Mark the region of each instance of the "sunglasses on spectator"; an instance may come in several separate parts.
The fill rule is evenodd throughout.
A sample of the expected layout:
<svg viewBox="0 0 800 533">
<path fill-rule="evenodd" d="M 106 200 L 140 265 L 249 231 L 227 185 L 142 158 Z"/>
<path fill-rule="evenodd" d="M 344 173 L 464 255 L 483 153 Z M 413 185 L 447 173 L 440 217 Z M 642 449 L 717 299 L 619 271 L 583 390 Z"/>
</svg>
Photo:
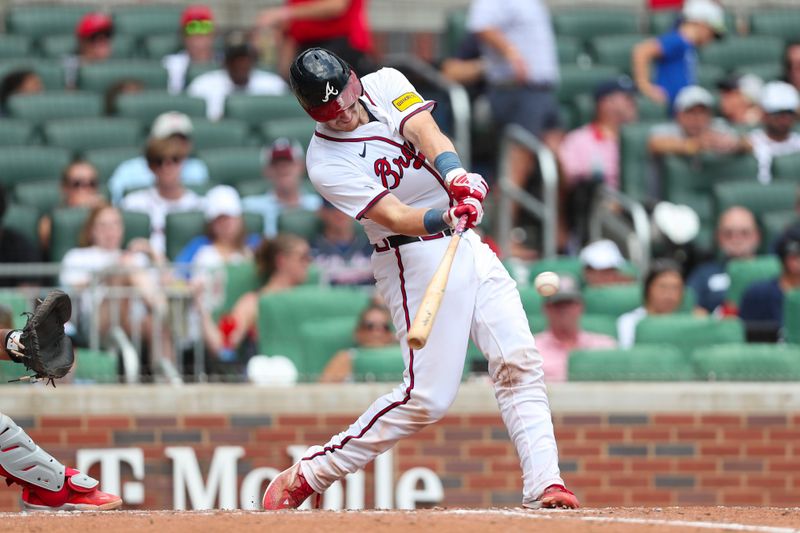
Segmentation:
<svg viewBox="0 0 800 533">
<path fill-rule="evenodd" d="M 744 236 L 748 236 L 754 233 L 753 229 L 745 228 L 724 228 L 720 230 L 721 234 L 726 237 L 733 237 L 738 236 L 742 237 Z"/>
<path fill-rule="evenodd" d="M 109 31 L 101 31 L 103 32 L 98 32 L 91 35 L 86 38 L 90 42 L 96 42 L 104 40 L 110 40 L 113 36 L 113 32 Z"/>
<path fill-rule="evenodd" d="M 92 178 L 84 180 L 82 179 L 71 179 L 67 180 L 66 185 L 69 188 L 74 189 L 78 189 L 82 188 L 87 189 L 96 189 L 98 184 L 97 180 Z"/>
<path fill-rule="evenodd" d="M 387 331 L 391 331 L 390 325 L 385 323 L 379 322 L 362 322 L 360 325 L 361 328 L 370 331 L 375 331 L 379 330 L 389 332 Z"/>
<path fill-rule="evenodd" d="M 159 158 L 155 158 L 152 160 L 152 164 L 157 167 L 165 166 L 167 163 L 174 164 L 179 164 L 186 158 L 182 156 L 170 156 L 172 157 Z"/>
<path fill-rule="evenodd" d="M 206 35 L 214 32 L 214 25 L 213 21 L 207 20 L 192 20 L 187 23 L 184 27 L 184 33 L 187 35 Z"/>
</svg>

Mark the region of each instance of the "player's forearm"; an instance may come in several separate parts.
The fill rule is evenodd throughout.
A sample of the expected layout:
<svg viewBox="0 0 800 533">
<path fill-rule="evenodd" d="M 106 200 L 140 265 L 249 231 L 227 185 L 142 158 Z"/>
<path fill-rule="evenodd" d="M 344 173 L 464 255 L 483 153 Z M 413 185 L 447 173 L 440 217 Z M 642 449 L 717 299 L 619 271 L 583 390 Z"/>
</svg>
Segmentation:
<svg viewBox="0 0 800 533">
<path fill-rule="evenodd" d="M 445 152 L 455 152 L 455 148 L 451 140 L 445 135 L 441 131 L 429 111 L 421 111 L 407 120 L 403 130 L 403 135 L 407 139 L 425 156 L 428 161 L 433 162 L 441 154 Z"/>
<path fill-rule="evenodd" d="M 417 236 L 427 235 L 432 233 L 426 229 L 425 220 L 425 214 L 430 210 L 427 208 L 415 208 L 402 203 L 397 197 L 392 194 L 387 194 L 372 207 L 367 211 L 366 216 L 371 220 L 390 230 L 394 234 Z"/>
</svg>

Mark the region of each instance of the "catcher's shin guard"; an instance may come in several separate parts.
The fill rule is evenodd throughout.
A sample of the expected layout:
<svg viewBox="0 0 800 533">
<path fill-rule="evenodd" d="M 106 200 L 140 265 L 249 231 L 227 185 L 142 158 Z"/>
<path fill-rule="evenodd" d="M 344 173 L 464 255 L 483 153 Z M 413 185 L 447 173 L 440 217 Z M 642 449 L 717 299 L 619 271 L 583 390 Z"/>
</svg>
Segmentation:
<svg viewBox="0 0 800 533">
<path fill-rule="evenodd" d="M 59 491 L 64 487 L 66 467 L 39 447 L 11 418 L 4 414 L 0 414 L 0 474 L 22 485 L 29 484 L 52 491 Z"/>
</svg>

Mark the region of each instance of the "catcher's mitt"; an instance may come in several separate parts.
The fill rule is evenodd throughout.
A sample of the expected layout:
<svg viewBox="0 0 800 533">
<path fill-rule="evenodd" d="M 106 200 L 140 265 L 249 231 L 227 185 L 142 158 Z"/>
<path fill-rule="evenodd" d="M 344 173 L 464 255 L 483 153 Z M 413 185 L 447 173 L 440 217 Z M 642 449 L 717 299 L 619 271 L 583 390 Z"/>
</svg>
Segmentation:
<svg viewBox="0 0 800 533">
<path fill-rule="evenodd" d="M 70 338 L 65 335 L 64 324 L 70 319 L 72 310 L 71 301 L 67 294 L 55 289 L 35 309 L 33 313 L 26 313 L 28 320 L 19 337 L 6 340 L 8 349 L 14 360 L 23 363 L 26 367 L 34 372 L 34 378 L 47 380 L 51 382 L 55 379 L 63 377 L 72 367 L 74 360 L 73 348 Z M 15 347 L 8 346 L 15 343 Z"/>
</svg>

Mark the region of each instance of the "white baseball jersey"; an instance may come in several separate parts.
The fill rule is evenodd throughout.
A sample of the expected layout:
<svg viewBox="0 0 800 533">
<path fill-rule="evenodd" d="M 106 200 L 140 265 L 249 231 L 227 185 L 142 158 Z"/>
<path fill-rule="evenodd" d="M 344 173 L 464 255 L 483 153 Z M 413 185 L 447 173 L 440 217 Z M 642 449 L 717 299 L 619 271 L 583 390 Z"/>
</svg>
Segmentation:
<svg viewBox="0 0 800 533">
<path fill-rule="evenodd" d="M 307 154 L 308 175 L 317 191 L 337 208 L 360 221 L 372 243 L 378 243 L 385 237 L 391 235 L 391 231 L 364 217 L 365 213 L 386 194 L 392 193 L 404 203 L 413 207 L 444 208 L 450 207 L 450 198 L 443 180 L 430 162 L 402 137 L 404 124 L 411 116 L 434 107 L 436 102 L 424 100 L 402 73 L 392 68 L 384 68 L 375 73 L 364 76 L 361 80 L 364 90 L 361 100 L 369 111 L 377 120 L 361 126 L 350 132 L 333 131 L 319 122 Z"/>
<path fill-rule="evenodd" d="M 407 331 L 419 307 L 428 284 L 449 245 L 449 237 L 438 236 L 391 248 L 383 239 L 393 232 L 364 217 L 367 211 L 389 192 L 406 204 L 421 208 L 447 208 L 451 200 L 440 175 L 401 135 L 408 117 L 432 108 L 435 103 L 424 100 L 404 76 L 396 70 L 386 68 L 362 78 L 364 93 L 361 100 L 376 119 L 349 132 L 332 131 L 319 123 L 307 154 L 309 174 L 316 189 L 336 207 L 361 221 L 376 250 L 370 257 L 378 291 L 390 310 L 406 364 L 402 383 L 372 404 L 351 426 L 323 445 L 310 447 L 299 464 L 306 480 L 315 492 L 324 492 L 333 482 L 359 469 L 400 440 L 442 417 L 454 399 L 461 380 L 469 337 L 487 358 L 500 410 L 519 455 L 523 473 L 523 502 L 531 503 L 550 485 L 562 483 L 542 367 L 516 285 L 496 256 L 474 231 L 465 232 L 459 245 L 437 317 L 425 347 L 416 351 L 408 348 Z"/>
</svg>

